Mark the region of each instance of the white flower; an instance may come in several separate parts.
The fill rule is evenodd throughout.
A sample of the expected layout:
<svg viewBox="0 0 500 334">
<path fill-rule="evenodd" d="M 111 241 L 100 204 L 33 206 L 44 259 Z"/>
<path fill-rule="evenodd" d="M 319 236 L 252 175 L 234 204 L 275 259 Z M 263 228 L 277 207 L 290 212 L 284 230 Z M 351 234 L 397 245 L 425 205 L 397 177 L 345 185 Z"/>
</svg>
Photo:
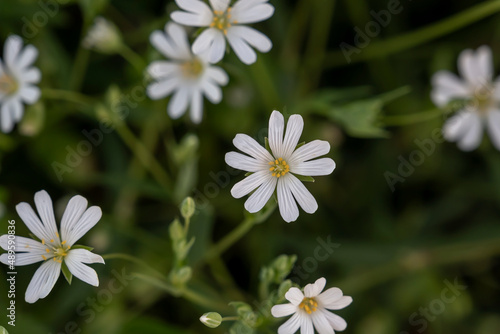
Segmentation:
<svg viewBox="0 0 500 334">
<path fill-rule="evenodd" d="M 101 208 L 94 206 L 87 209 L 87 200 L 81 196 L 75 196 L 71 198 L 61 220 L 60 235 L 57 228 L 51 199 L 47 192 L 43 190 L 35 194 L 35 205 L 41 220 L 28 203 L 21 203 L 16 206 L 17 212 L 28 228 L 41 241 L 15 236 L 15 248 L 16 252 L 14 266 L 22 266 L 44 261 L 34 275 L 27 289 L 25 297 L 26 302 L 33 303 L 46 297 L 54 286 L 60 274 L 63 262 L 74 276 L 91 285 L 98 286 L 99 282 L 96 271 L 84 264 L 105 263 L 102 257 L 82 248 L 73 248 L 76 242 L 98 222 L 102 215 Z M 9 244 L 9 236 L 3 234 L 0 238 L 0 246 L 7 251 Z M 9 264 L 8 253 L 0 255 L 0 263 Z"/>
<path fill-rule="evenodd" d="M 484 127 L 486 127 L 493 143 L 498 150 L 500 150 L 500 77 L 493 81 L 493 63 L 491 49 L 487 46 L 482 46 L 475 51 L 468 49 L 461 53 L 458 60 L 458 69 L 464 81 L 449 71 L 439 71 L 432 78 L 433 89 L 431 95 L 433 102 L 440 107 L 444 107 L 452 100 L 463 100 L 467 105 L 456 115 L 450 118 L 444 125 L 443 134 L 446 140 L 453 142 L 458 142 L 458 147 L 466 152 L 476 149 L 481 143 Z"/>
<path fill-rule="evenodd" d="M 304 123 L 301 115 L 292 115 L 289 119 L 285 135 L 284 131 L 285 127 L 283 115 L 277 111 L 273 111 L 269 123 L 269 144 L 272 154 L 262 147 L 253 139 L 247 135 L 237 134 L 232 143 L 239 149 L 250 156 L 245 155 L 235 152 L 226 153 L 225 160 L 231 167 L 253 173 L 242 181 L 234 185 L 231 191 L 232 196 L 239 199 L 257 189 L 248 199 L 245 203 L 245 207 L 249 212 L 254 213 L 262 209 L 277 188 L 277 198 L 281 215 L 286 222 L 295 221 L 299 215 L 296 200 L 306 213 L 314 213 L 318 207 L 315 199 L 303 184 L 294 174 L 305 176 L 317 176 L 331 174 L 335 168 L 335 162 L 329 158 L 310 160 L 329 153 L 330 147 L 329 142 L 317 140 L 296 148 L 302 132 Z"/>
<path fill-rule="evenodd" d="M 271 312 L 274 317 L 285 317 L 293 314 L 294 315 L 278 328 L 278 334 L 293 334 L 301 327 L 301 334 L 314 334 L 313 325 L 319 334 L 333 334 L 337 331 L 342 331 L 346 329 L 347 325 L 344 319 L 339 316 L 328 311 L 343 309 L 352 303 L 352 297 L 343 295 L 342 291 L 338 288 L 331 288 L 323 292 L 326 282 L 326 278 L 320 278 L 313 284 L 308 284 L 304 289 L 304 295 L 298 288 L 294 287 L 290 288 L 284 297 L 291 303 L 272 306 Z"/>
<path fill-rule="evenodd" d="M 157 81 L 148 87 L 147 94 L 152 99 L 161 99 L 174 92 L 167 109 L 170 116 L 175 119 L 183 115 L 190 104 L 190 115 L 193 122 L 197 123 L 201 122 L 203 111 L 203 96 L 206 96 L 209 101 L 216 104 L 222 100 L 222 92 L 219 86 L 227 84 L 229 79 L 226 73 L 221 68 L 209 65 L 206 54 L 194 56 L 191 52 L 185 30 L 177 24 L 169 23 L 165 27 L 165 33 L 155 30 L 151 35 L 150 40 L 154 47 L 166 57 L 173 59 L 169 61 L 155 61 L 148 68 L 148 73 Z"/>
<path fill-rule="evenodd" d="M 255 63 L 257 55 L 251 46 L 261 52 L 271 51 L 272 43 L 267 36 L 252 28 L 245 26 L 244 24 L 260 22 L 271 17 L 274 12 L 274 7 L 265 0 L 239 0 L 231 7 L 229 6 L 230 0 L 209 0 L 211 8 L 205 3 L 199 0 L 176 0 L 177 5 L 185 11 L 176 11 L 171 14 L 171 18 L 178 23 L 188 26 L 207 27 L 197 38 L 193 44 L 193 52 L 198 55 L 208 50 L 210 62 L 214 63 L 218 62 L 223 58 L 226 48 L 226 39 L 241 61 L 247 64 Z"/>
<path fill-rule="evenodd" d="M 100 52 L 105 53 L 113 53 L 118 51 L 122 44 L 122 39 L 121 34 L 117 27 L 111 22 L 102 17 L 98 17 L 94 19 L 94 24 L 90 28 L 82 42 L 83 46 L 87 49 L 93 49 Z"/>
<path fill-rule="evenodd" d="M 16 123 L 21 121 L 24 111 L 23 102 L 30 105 L 35 103 L 39 98 L 41 93 L 39 88 L 34 85 L 41 81 L 41 73 L 38 68 L 30 66 L 35 62 L 38 55 L 38 50 L 32 45 L 27 45 L 23 50 L 23 41 L 19 36 L 13 35 L 6 40 L 4 47 L 4 63 L 0 58 L 0 128 L 2 132 L 7 133 L 11 131 Z"/>
</svg>

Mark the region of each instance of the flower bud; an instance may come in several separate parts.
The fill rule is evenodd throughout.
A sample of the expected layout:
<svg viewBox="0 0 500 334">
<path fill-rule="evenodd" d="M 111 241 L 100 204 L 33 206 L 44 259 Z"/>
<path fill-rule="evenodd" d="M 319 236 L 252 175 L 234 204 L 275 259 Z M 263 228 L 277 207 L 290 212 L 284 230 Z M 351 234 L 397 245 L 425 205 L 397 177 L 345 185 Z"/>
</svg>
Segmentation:
<svg viewBox="0 0 500 334">
<path fill-rule="evenodd" d="M 99 52 L 107 54 L 112 54 L 117 52 L 122 46 L 122 37 L 120 32 L 116 26 L 111 22 L 102 17 L 97 17 L 88 32 L 82 43 L 84 47 L 88 49 L 92 49 Z"/>
<path fill-rule="evenodd" d="M 219 313 L 213 312 L 203 314 L 200 318 L 200 321 L 206 326 L 210 328 L 217 328 L 222 322 L 222 317 Z"/>
<path fill-rule="evenodd" d="M 173 285 L 178 286 L 183 286 L 191 279 L 192 275 L 192 271 L 191 267 L 187 266 L 185 266 L 178 269 L 173 269 L 170 275 L 170 279 Z"/>
<path fill-rule="evenodd" d="M 169 228 L 169 232 L 170 236 L 173 241 L 179 241 L 185 238 L 185 233 L 184 229 L 178 219 L 176 219 L 170 224 Z"/>
<path fill-rule="evenodd" d="M 181 207 L 181 212 L 182 216 L 186 219 L 190 219 L 193 215 L 195 211 L 195 201 L 190 197 L 188 197 L 182 202 Z"/>
</svg>

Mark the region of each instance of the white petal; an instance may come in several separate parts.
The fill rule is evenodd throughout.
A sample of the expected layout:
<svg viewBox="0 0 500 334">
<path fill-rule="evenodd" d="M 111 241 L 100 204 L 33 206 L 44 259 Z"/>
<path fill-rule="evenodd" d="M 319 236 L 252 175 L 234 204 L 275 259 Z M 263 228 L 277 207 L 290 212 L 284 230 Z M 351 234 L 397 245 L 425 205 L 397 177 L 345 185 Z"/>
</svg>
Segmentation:
<svg viewBox="0 0 500 334">
<path fill-rule="evenodd" d="M 68 268 L 73 275 L 83 281 L 91 285 L 95 286 L 99 286 L 99 280 L 96 271 L 83 263 L 100 263 L 104 264 L 104 261 L 100 255 L 94 254 L 87 250 L 83 249 L 74 249 L 69 252 L 65 259 L 65 263 L 67 264 Z"/>
<path fill-rule="evenodd" d="M 269 175 L 262 185 L 248 198 L 244 205 L 245 209 L 251 213 L 255 213 L 259 211 L 264 207 L 271 197 L 274 192 L 276 188 L 277 178 Z"/>
<path fill-rule="evenodd" d="M 437 106 L 442 107 L 448 104 L 451 100 L 461 98 L 468 98 L 472 95 L 470 89 L 466 83 L 461 80 L 454 74 L 448 71 L 439 71 L 433 75 L 432 80 L 433 89 L 431 93 L 431 99 Z"/>
<path fill-rule="evenodd" d="M 282 178 L 285 178 L 288 185 L 294 197 L 304 211 L 311 214 L 315 212 L 318 208 L 318 205 L 315 199 L 301 181 L 291 174 L 287 174 Z"/>
<path fill-rule="evenodd" d="M 488 116 L 488 121 L 487 128 L 488 126 L 489 135 L 494 146 L 499 150 L 500 150 L 500 111 L 498 110 L 491 110 Z"/>
<path fill-rule="evenodd" d="M 470 123 L 468 124 L 468 128 L 464 134 L 464 135 L 458 142 L 458 146 L 461 150 L 466 151 L 471 151 L 477 148 L 480 144 L 482 139 L 483 133 L 483 125 L 480 116 L 476 115 L 470 119 Z"/>
<path fill-rule="evenodd" d="M 219 104 L 222 99 L 222 91 L 220 87 L 207 80 L 203 83 L 201 88 L 202 88 L 204 94 L 207 98 L 208 100 L 214 104 Z"/>
<path fill-rule="evenodd" d="M 484 48 L 480 48 L 475 52 L 469 49 L 462 51 L 459 56 L 458 63 L 458 68 L 460 73 L 468 82 L 470 84 L 474 86 L 487 84 L 491 81 L 491 77 L 485 75 L 491 71 L 491 64 L 487 64 L 486 62 L 491 62 L 491 55 L 488 50 Z M 493 73 L 489 73 L 490 76 Z"/>
<path fill-rule="evenodd" d="M 300 147 L 294 152 L 289 160 L 289 165 L 294 165 L 298 163 L 310 160 L 329 153 L 330 149 L 330 145 L 327 141 L 315 140 Z"/>
<path fill-rule="evenodd" d="M 91 206 L 93 207 L 88 208 L 80 218 L 77 223 L 70 226 L 68 226 L 67 237 L 66 242 L 67 240 L 67 245 L 71 246 L 90 230 L 91 228 L 95 226 L 102 216 L 102 212 L 100 208 L 96 206 Z"/>
<path fill-rule="evenodd" d="M 51 238 L 55 240 L 59 240 L 57 227 L 55 219 L 52 201 L 49 195 L 45 190 L 41 190 L 36 193 L 34 197 L 35 204 L 43 224 L 47 233 Z"/>
<path fill-rule="evenodd" d="M 294 221 L 298 218 L 299 214 L 298 208 L 291 191 L 289 186 L 285 178 L 280 178 L 278 182 L 277 193 L 279 208 L 280 213 L 282 217 L 286 222 L 290 222 Z"/>
<path fill-rule="evenodd" d="M 256 23 L 267 19 L 271 17 L 274 13 L 274 7 L 266 2 L 267 0 L 263 1 L 259 0 L 239 0 L 232 8 L 232 19 L 237 21 L 240 24 Z"/>
<path fill-rule="evenodd" d="M 20 54 L 18 59 L 17 60 L 17 66 L 22 69 L 27 67 L 31 65 L 36 59 L 38 55 L 38 50 L 32 45 L 27 45 L 24 49 Z"/>
<path fill-rule="evenodd" d="M 209 0 L 209 1 L 211 5 L 214 10 L 219 11 L 225 12 L 229 6 L 230 0 Z"/>
<path fill-rule="evenodd" d="M 493 80 L 494 69 L 493 68 L 493 57 L 491 48 L 485 45 L 483 45 L 476 50 L 476 58 L 477 66 L 480 72 L 478 74 L 487 84 Z"/>
<path fill-rule="evenodd" d="M 34 67 L 28 69 L 23 73 L 22 77 L 22 81 L 25 83 L 28 83 L 35 84 L 39 83 L 41 79 L 41 73 L 39 69 Z"/>
<path fill-rule="evenodd" d="M 304 297 L 304 295 L 301 290 L 295 287 L 293 287 L 289 289 L 285 295 L 285 298 L 289 301 L 294 305 L 297 306 L 303 301 Z"/>
<path fill-rule="evenodd" d="M 24 109 L 20 99 L 12 99 L 8 104 L 8 109 L 13 121 L 17 123 L 21 120 L 23 115 Z"/>
<path fill-rule="evenodd" d="M 177 23 L 188 26 L 201 27 L 208 26 L 211 22 L 213 17 L 210 12 L 204 12 L 200 14 L 198 13 L 189 13 L 181 11 L 174 11 L 171 15 L 171 19 Z"/>
<path fill-rule="evenodd" d="M 183 115 L 188 108 L 190 93 L 188 88 L 182 85 L 174 94 L 169 103 L 167 109 L 169 115 L 174 119 L 176 119 Z"/>
<path fill-rule="evenodd" d="M 266 171 L 269 169 L 268 164 L 255 159 L 237 152 L 230 152 L 225 155 L 225 160 L 227 164 L 236 169 L 243 170 L 249 172 L 256 172 L 264 170 Z"/>
<path fill-rule="evenodd" d="M 203 2 L 198 0 L 176 0 L 177 5 L 181 8 L 189 12 L 198 13 L 202 13 L 207 12 L 211 13 L 212 12 L 209 6 Z"/>
<path fill-rule="evenodd" d="M 29 85 L 22 88 L 19 94 L 21 96 L 25 103 L 31 105 L 38 101 L 40 97 L 41 93 L 40 89 L 35 86 Z M 21 114 L 22 116 L 22 111 Z"/>
<path fill-rule="evenodd" d="M 181 27 L 174 23 L 167 23 L 165 27 L 165 33 L 158 30 L 153 32 L 150 37 L 150 41 L 152 45 L 166 57 L 175 59 L 180 60 L 186 60 L 191 58 L 191 54 L 185 30 Z"/>
<path fill-rule="evenodd" d="M 175 78 L 170 78 L 157 82 L 150 84 L 147 88 L 147 94 L 151 99 L 156 100 L 161 99 L 167 96 L 172 93 L 172 91 L 178 87 L 180 83 L 178 79 L 174 77 Z"/>
<path fill-rule="evenodd" d="M 248 65 L 255 63 L 257 59 L 257 56 L 255 52 L 245 41 L 241 36 L 231 33 L 235 27 L 233 27 L 228 30 L 227 37 L 229 43 L 231 47 L 242 62 Z"/>
<path fill-rule="evenodd" d="M 322 277 L 316 280 L 315 283 L 311 284 L 307 284 L 305 288 L 304 289 L 304 293 L 305 297 L 315 297 L 319 295 L 324 288 L 326 284 L 326 279 Z"/>
<path fill-rule="evenodd" d="M 294 151 L 298 143 L 303 130 L 304 122 L 302 116 L 298 115 L 292 115 L 288 120 L 283 143 L 283 156 L 290 157 Z"/>
<path fill-rule="evenodd" d="M 71 234 L 68 232 L 76 228 L 76 226 L 87 208 L 88 202 L 85 198 L 79 195 L 76 195 L 69 200 L 61 221 L 61 240 L 67 240 Z"/>
<path fill-rule="evenodd" d="M 16 235 L 14 240 L 15 244 L 15 252 L 45 252 L 46 247 L 39 242 L 30 238 L 21 237 Z M 8 250 L 9 235 L 2 235 L 0 238 L 0 245 L 4 250 Z"/>
<path fill-rule="evenodd" d="M 331 288 L 321 293 L 317 298 L 317 299 L 321 304 L 322 307 L 328 308 L 327 306 L 336 302 L 343 296 L 342 290 L 338 288 Z"/>
<path fill-rule="evenodd" d="M 301 317 L 299 312 L 297 312 L 289 319 L 278 328 L 278 334 L 292 334 L 296 332 L 299 328 L 301 324 Z"/>
<path fill-rule="evenodd" d="M 275 160 L 267 150 L 259 144 L 256 140 L 249 136 L 245 134 L 237 134 L 233 140 L 233 144 L 234 144 L 236 148 L 256 159 L 263 162 L 269 163 Z"/>
<path fill-rule="evenodd" d="M 245 178 L 241 181 L 235 184 L 231 190 L 231 195 L 235 198 L 240 198 L 248 194 L 264 183 L 268 179 L 269 173 L 268 171 L 259 171 L 252 174 Z"/>
<path fill-rule="evenodd" d="M 10 106 L 8 102 L 6 102 L 1 106 L 0 115 L 1 119 L 0 120 L 0 124 L 2 132 L 7 133 L 11 132 L 14 127 L 15 123 L 12 115 L 10 111 Z"/>
<path fill-rule="evenodd" d="M 290 169 L 292 173 L 301 175 L 310 176 L 317 176 L 328 175 L 332 173 L 336 166 L 334 161 L 329 158 L 324 158 L 311 161 L 303 162 L 295 164 L 291 164 Z"/>
<path fill-rule="evenodd" d="M 333 313 L 329 312 L 325 310 L 321 310 L 322 313 L 327 320 L 330 325 L 334 330 L 341 331 L 345 330 L 347 328 L 347 324 L 345 320 L 341 317 Z"/>
<path fill-rule="evenodd" d="M 250 45 L 259 51 L 265 53 L 270 51 L 272 47 L 272 43 L 268 37 L 262 33 L 252 28 L 245 26 L 232 26 L 228 31 L 228 39 L 231 37 L 237 37 L 243 39 L 246 43 Z"/>
<path fill-rule="evenodd" d="M 15 262 L 14 266 L 22 266 L 40 262 L 45 260 L 46 259 L 50 259 L 54 256 L 50 253 L 46 253 L 45 250 L 41 250 L 36 251 L 27 253 L 16 253 Z M 42 257 L 43 254 L 45 258 Z"/>
<path fill-rule="evenodd" d="M 220 31 L 217 31 L 217 32 L 214 36 L 211 46 L 209 48 L 208 58 L 210 63 L 216 63 L 222 60 L 224 56 L 224 54 L 226 50 L 226 44 L 224 36 Z"/>
<path fill-rule="evenodd" d="M 333 297 L 329 299 L 325 297 L 319 298 L 319 296 L 317 300 L 320 301 L 321 299 L 322 307 L 332 310 L 337 310 L 342 309 L 346 307 L 351 304 L 353 300 L 352 297 L 348 296 L 341 296 L 337 301 L 333 302 Z M 326 303 L 324 302 L 325 298 L 326 299 L 330 302 Z"/>
<path fill-rule="evenodd" d="M 303 316 L 301 320 L 301 334 L 314 334 L 314 329 L 312 321 L 309 317 Z"/>
<path fill-rule="evenodd" d="M 201 123 L 201 122 L 203 115 L 203 98 L 202 93 L 198 90 L 194 90 L 192 93 L 190 112 L 190 116 L 193 123 L 197 124 Z"/>
<path fill-rule="evenodd" d="M 8 68 L 12 70 L 15 68 L 17 68 L 16 64 L 16 60 L 20 52 L 23 45 L 23 41 L 22 40 L 19 36 L 15 35 L 10 35 L 7 39 L 5 43 L 4 50 L 4 56 L 5 62 Z"/>
<path fill-rule="evenodd" d="M 33 303 L 40 299 L 45 298 L 50 292 L 54 286 L 60 274 L 61 267 L 61 263 L 54 261 L 45 261 L 37 270 L 34 275 L 27 288 L 25 298 L 26 302 Z"/>
<path fill-rule="evenodd" d="M 16 206 L 16 211 L 30 231 L 38 238 L 41 240 L 50 240 L 51 237 L 38 217 L 35 213 L 31 206 L 27 203 L 22 202 Z"/>
<path fill-rule="evenodd" d="M 205 75 L 212 81 L 220 85 L 225 85 L 229 82 L 229 78 L 227 74 L 224 70 L 219 67 L 213 66 L 211 66 L 206 69 Z"/>
<path fill-rule="evenodd" d="M 155 61 L 148 66 L 147 71 L 149 75 L 155 79 L 165 78 L 173 76 L 179 76 L 180 72 L 179 64 L 173 62 L 165 61 Z"/>
<path fill-rule="evenodd" d="M 287 316 L 288 316 L 298 311 L 297 306 L 296 306 L 292 304 L 279 304 L 281 305 L 276 305 L 272 307 L 271 312 L 272 316 L 276 318 Z"/>
<path fill-rule="evenodd" d="M 273 111 L 270 118 L 269 123 L 269 144 L 275 158 L 282 157 L 283 151 L 283 144 L 284 122 L 284 118 L 282 114 L 277 111 Z"/>
<path fill-rule="evenodd" d="M 165 29 L 166 34 L 167 32 L 167 37 L 170 39 L 172 44 L 183 58 L 190 55 L 190 47 L 187 35 L 185 28 L 177 24 L 171 22 L 166 24 Z"/>
<path fill-rule="evenodd" d="M 214 28 L 210 28 L 205 30 L 197 37 L 192 46 L 192 50 L 194 54 L 199 55 L 210 49 L 212 45 L 216 35 L 221 34 L 221 32 Z"/>
<path fill-rule="evenodd" d="M 319 334 L 335 334 L 333 329 L 332 327 L 329 323 L 324 313 L 322 312 L 312 312 L 311 316 L 314 326 Z"/>
<path fill-rule="evenodd" d="M 482 123 L 480 117 L 474 112 L 461 112 L 447 120 L 443 128 L 443 135 L 447 141 L 458 141 L 459 148 L 465 151 L 473 150 L 479 146 L 482 136 Z"/>
</svg>

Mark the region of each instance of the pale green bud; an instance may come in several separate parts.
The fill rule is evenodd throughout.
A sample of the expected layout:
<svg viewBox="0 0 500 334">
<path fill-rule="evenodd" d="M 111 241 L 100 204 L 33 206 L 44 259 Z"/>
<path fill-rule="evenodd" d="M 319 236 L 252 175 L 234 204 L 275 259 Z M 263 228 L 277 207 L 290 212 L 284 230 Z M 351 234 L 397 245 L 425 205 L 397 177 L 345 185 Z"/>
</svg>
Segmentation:
<svg viewBox="0 0 500 334">
<path fill-rule="evenodd" d="M 184 286 L 192 277 L 192 271 L 191 267 L 185 266 L 178 269 L 173 269 L 170 275 L 170 279 L 173 285 L 178 286 Z"/>
<path fill-rule="evenodd" d="M 170 224 L 169 229 L 169 233 L 171 238 L 175 243 L 175 241 L 179 241 L 185 238 L 185 232 L 183 227 L 177 218 Z"/>
<path fill-rule="evenodd" d="M 122 46 L 122 37 L 120 32 L 116 26 L 111 22 L 102 17 L 98 17 L 94 20 L 94 24 L 92 25 L 82 43 L 85 48 L 94 50 L 103 53 L 108 54 L 112 54 L 117 52 Z"/>
<path fill-rule="evenodd" d="M 8 334 L 8 331 L 2 326 L 0 326 L 0 334 Z"/>
<path fill-rule="evenodd" d="M 190 197 L 188 197 L 182 202 L 181 207 L 181 212 L 182 216 L 186 219 L 190 219 L 193 215 L 195 211 L 196 206 L 195 205 L 195 201 Z"/>
<path fill-rule="evenodd" d="M 217 328 L 222 322 L 222 317 L 219 313 L 213 312 L 209 312 L 204 314 L 200 317 L 200 321 L 206 326 L 210 328 Z"/>
</svg>

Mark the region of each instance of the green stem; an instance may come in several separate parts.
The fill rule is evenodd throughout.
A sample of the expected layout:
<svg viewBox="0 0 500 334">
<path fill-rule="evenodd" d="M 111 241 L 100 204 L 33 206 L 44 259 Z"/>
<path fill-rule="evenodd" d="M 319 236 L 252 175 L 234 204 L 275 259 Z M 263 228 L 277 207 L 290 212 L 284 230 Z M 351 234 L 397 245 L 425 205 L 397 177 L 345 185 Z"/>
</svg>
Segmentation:
<svg viewBox="0 0 500 334">
<path fill-rule="evenodd" d="M 80 90 L 85 74 L 87 69 L 90 51 L 84 48 L 80 42 L 76 56 L 76 59 L 72 71 L 69 87 L 73 90 Z M 83 31 L 86 31 L 85 26 Z"/>
<path fill-rule="evenodd" d="M 170 193 L 172 188 L 172 182 L 169 176 L 162 167 L 161 165 L 148 150 L 144 145 L 133 133 L 127 126 L 124 122 L 120 122 L 116 126 L 116 130 L 121 137 L 125 143 L 143 165 L 151 174 L 156 180 L 160 184 Z"/>
<path fill-rule="evenodd" d="M 432 110 L 416 113 L 404 115 L 390 115 L 382 117 L 381 120 L 385 126 L 399 126 L 410 125 L 421 122 L 427 121 L 443 115 L 444 111 L 440 109 L 432 109 Z"/>
<path fill-rule="evenodd" d="M 145 268 L 154 273 L 159 277 L 166 277 L 161 273 L 153 268 L 141 259 L 135 257 L 127 254 L 119 253 L 109 253 L 111 254 L 106 254 L 102 256 L 104 260 L 120 259 L 128 261 L 139 265 Z"/>
<path fill-rule="evenodd" d="M 92 106 L 94 103 L 93 99 L 87 96 L 77 92 L 63 90 L 51 89 L 42 89 L 42 97 L 46 99 L 62 100 L 87 106 Z"/>
<path fill-rule="evenodd" d="M 146 67 L 147 65 L 144 61 L 139 55 L 126 45 L 122 43 L 122 46 L 118 51 L 119 54 L 133 66 L 134 66 L 136 70 L 140 73 L 142 73 Z"/>
<path fill-rule="evenodd" d="M 222 322 L 227 321 L 238 321 L 239 319 L 239 317 L 237 316 L 232 316 L 230 317 L 224 317 L 222 318 Z"/>
<path fill-rule="evenodd" d="M 431 41 L 460 29 L 464 27 L 500 11 L 500 1 L 490 1 L 479 4 L 460 13 L 436 23 L 427 26 L 414 31 L 381 41 L 372 43 L 358 54 L 353 54 L 349 63 L 351 64 L 374 58 L 380 58 L 412 48 Z M 326 68 L 341 66 L 346 64 L 346 59 L 342 51 L 331 52 L 326 56 L 324 64 Z"/>
</svg>

